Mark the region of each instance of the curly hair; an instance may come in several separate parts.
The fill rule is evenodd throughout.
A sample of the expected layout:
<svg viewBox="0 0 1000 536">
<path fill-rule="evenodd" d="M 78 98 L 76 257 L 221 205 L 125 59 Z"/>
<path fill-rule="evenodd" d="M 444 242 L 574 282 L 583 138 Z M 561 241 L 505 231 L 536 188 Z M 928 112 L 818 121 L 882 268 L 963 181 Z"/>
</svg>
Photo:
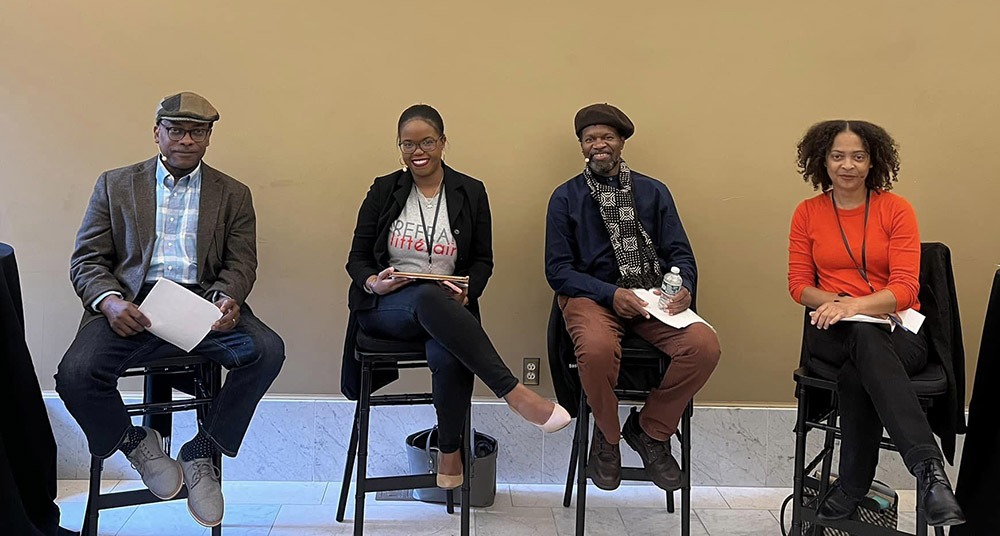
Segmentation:
<svg viewBox="0 0 1000 536">
<path fill-rule="evenodd" d="M 853 132 L 861 138 L 864 147 L 869 153 L 871 164 L 865 183 L 869 189 L 891 190 L 899 172 L 899 158 L 896 143 L 886 130 L 879 126 L 865 121 L 853 120 L 830 120 L 815 124 L 804 134 L 797 147 L 797 161 L 799 172 L 807 182 L 811 182 L 815 190 L 829 191 L 832 187 L 832 181 L 828 174 L 826 166 L 826 158 L 837 135 L 843 132 Z"/>
</svg>

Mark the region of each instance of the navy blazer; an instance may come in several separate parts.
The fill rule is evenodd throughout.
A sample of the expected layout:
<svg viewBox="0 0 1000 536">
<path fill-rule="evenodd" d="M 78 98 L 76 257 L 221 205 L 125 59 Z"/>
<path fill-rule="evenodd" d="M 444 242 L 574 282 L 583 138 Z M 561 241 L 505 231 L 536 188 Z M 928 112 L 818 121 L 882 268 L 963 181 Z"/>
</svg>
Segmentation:
<svg viewBox="0 0 1000 536">
<path fill-rule="evenodd" d="M 545 259 L 546 278 L 555 293 L 573 297 L 586 297 L 609 309 L 613 309 L 613 299 L 620 273 L 607 228 L 600 213 L 600 207 L 593 197 L 582 173 L 555 188 L 549 202 L 546 220 Z M 685 288 L 693 293 L 697 285 L 697 269 L 694 255 L 671 194 L 663 183 L 633 170 L 631 174 L 633 199 L 640 221 L 655 247 L 662 273 L 667 273 L 671 266 L 679 267 Z M 597 177 L 617 187 L 618 177 Z"/>
<path fill-rule="evenodd" d="M 350 314 L 345 341 L 342 365 L 342 391 L 350 400 L 357 400 L 360 386 L 360 365 L 355 356 L 355 345 L 357 325 L 356 312 L 376 308 L 379 297 L 364 291 L 364 284 L 369 277 L 389 267 L 388 236 L 392 223 L 400 216 L 413 184 L 413 176 L 409 171 L 398 170 L 390 174 L 376 178 L 369 190 L 359 211 L 346 269 L 352 280 L 348 296 Z M 484 184 L 443 164 L 444 174 L 443 185 L 448 208 L 449 221 L 457 246 L 455 275 L 469 276 L 468 309 L 479 318 L 478 299 L 482 294 L 493 271 L 492 228 L 490 208 Z M 373 391 L 397 379 L 399 371 L 387 371 L 373 378 Z"/>
</svg>

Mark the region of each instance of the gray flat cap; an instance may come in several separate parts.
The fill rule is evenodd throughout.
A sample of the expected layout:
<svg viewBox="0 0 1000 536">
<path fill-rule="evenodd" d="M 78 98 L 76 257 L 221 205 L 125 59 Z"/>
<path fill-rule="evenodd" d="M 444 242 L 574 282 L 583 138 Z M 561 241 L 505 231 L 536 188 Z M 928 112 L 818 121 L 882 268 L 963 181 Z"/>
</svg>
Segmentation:
<svg viewBox="0 0 1000 536">
<path fill-rule="evenodd" d="M 219 120 L 220 116 L 215 107 L 207 99 L 195 93 L 186 91 L 172 95 L 163 98 L 157 107 L 156 116 L 156 121 L 163 119 L 178 121 L 189 121 L 211 123 Z"/>
</svg>

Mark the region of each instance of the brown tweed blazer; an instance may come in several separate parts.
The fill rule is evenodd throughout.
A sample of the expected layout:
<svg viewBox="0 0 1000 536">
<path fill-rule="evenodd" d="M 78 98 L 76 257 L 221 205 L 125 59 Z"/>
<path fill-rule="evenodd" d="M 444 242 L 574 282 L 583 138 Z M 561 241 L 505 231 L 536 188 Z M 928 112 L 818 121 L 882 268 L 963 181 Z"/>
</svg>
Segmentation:
<svg viewBox="0 0 1000 536">
<path fill-rule="evenodd" d="M 102 315 L 91 308 L 92 302 L 105 291 L 118 291 L 127 300 L 134 299 L 144 283 L 153 253 L 155 239 L 156 161 L 156 156 L 146 161 L 102 173 L 98 178 L 80 228 L 70 262 L 70 279 L 84 306 L 84 313 L 80 328 Z M 219 291 L 243 304 L 255 283 L 257 266 L 255 216 L 250 190 L 247 186 L 211 167 L 203 162 L 197 238 L 197 278 L 206 298 Z"/>
</svg>

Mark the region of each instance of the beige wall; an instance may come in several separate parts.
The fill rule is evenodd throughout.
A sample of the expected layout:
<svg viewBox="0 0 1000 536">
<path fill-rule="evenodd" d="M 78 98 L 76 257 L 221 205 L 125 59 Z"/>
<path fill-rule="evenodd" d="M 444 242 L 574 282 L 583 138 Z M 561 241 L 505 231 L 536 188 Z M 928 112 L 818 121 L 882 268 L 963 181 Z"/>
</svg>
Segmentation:
<svg viewBox="0 0 1000 536">
<path fill-rule="evenodd" d="M 81 308 L 67 280 L 68 257 L 95 178 L 102 171 L 154 155 L 150 131 L 154 107 L 162 95 L 189 88 L 207 96 L 222 111 L 206 161 L 246 182 L 255 193 L 261 266 L 251 304 L 287 341 L 288 361 L 272 393 L 337 393 L 348 278 L 343 269 L 358 205 L 373 178 L 398 166 L 393 127 L 400 111 L 410 103 L 428 102 L 442 111 L 451 143 L 446 158 L 453 167 L 486 181 L 494 213 L 496 272 L 484 298 L 485 324 L 503 356 L 519 372 L 521 357 L 545 355 L 544 330 L 552 294 L 543 277 L 543 230 L 546 201 L 553 188 L 582 169 L 571 118 L 580 106 L 604 100 L 621 106 L 638 126 L 624 153 L 632 167 L 667 182 L 676 197 L 701 268 L 701 311 L 718 329 L 725 349 L 721 366 L 700 397 L 700 401 L 789 402 L 799 345 L 801 309 L 789 299 L 785 285 L 787 228 L 795 204 L 813 193 L 794 171 L 795 142 L 812 121 L 837 117 L 864 118 L 886 126 L 901 144 L 902 170 L 898 191 L 916 206 L 923 239 L 951 245 L 972 372 L 991 278 L 1000 256 L 995 211 L 1000 189 L 993 150 L 1000 141 L 996 58 L 1000 5 L 995 2 L 691 2 L 429 2 L 260 2 L 36 2 L 5 0 L 0 18 L 0 239 L 17 247 L 26 304 L 29 341 L 44 389 L 73 336 Z M 552 393 L 547 376 L 541 392 Z"/>
</svg>

